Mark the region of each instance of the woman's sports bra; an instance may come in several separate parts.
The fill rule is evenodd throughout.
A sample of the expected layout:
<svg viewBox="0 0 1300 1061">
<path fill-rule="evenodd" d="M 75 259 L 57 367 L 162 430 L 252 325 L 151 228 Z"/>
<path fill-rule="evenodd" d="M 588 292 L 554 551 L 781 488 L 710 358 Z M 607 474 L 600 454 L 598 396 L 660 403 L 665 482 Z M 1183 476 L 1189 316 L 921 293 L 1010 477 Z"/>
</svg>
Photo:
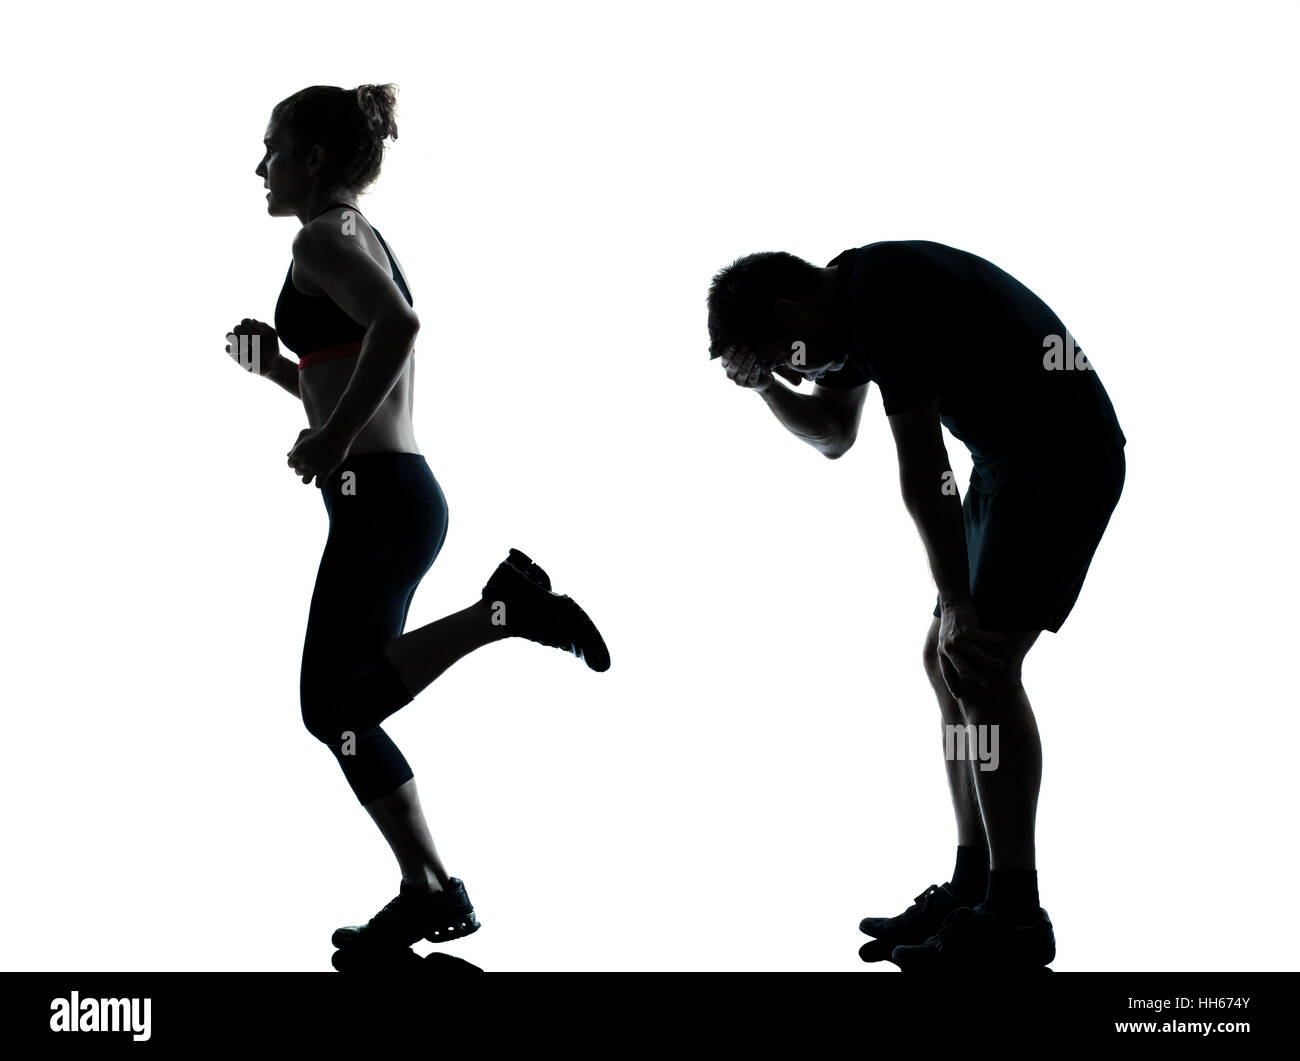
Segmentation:
<svg viewBox="0 0 1300 1061">
<path fill-rule="evenodd" d="M 359 354 L 366 329 L 347 314 L 327 295 L 310 295 L 302 292 L 292 283 L 292 261 L 273 314 L 278 340 L 299 356 L 299 371 L 320 362 Z M 413 306 L 413 298 L 381 234 L 371 226 L 389 258 L 394 280 L 409 304 Z M 340 206 L 359 212 L 349 203 L 333 203 L 319 214 Z"/>
</svg>

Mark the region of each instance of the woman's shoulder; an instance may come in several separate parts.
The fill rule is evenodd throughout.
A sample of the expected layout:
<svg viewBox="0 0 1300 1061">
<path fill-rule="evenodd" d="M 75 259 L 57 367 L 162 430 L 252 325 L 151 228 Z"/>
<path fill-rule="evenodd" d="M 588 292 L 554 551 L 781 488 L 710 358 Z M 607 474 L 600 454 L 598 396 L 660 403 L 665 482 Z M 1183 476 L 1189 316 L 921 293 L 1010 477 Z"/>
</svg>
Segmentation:
<svg viewBox="0 0 1300 1061">
<path fill-rule="evenodd" d="M 375 257 L 373 247 L 379 246 L 373 228 L 358 211 L 353 218 L 340 218 L 348 207 L 340 206 L 325 211 L 301 226 L 292 243 L 292 254 L 295 262 L 306 267 L 308 273 L 327 267 L 331 261 L 338 261 L 338 251 L 352 247 L 358 233 L 370 232 L 368 237 L 363 236 L 363 244 L 370 255 Z"/>
</svg>

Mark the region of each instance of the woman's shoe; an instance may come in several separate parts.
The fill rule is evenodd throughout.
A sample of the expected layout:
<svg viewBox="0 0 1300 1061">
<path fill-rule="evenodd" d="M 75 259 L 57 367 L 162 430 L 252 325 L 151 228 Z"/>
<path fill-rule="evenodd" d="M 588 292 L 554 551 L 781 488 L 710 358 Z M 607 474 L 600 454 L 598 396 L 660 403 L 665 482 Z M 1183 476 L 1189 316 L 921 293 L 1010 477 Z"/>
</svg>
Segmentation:
<svg viewBox="0 0 1300 1061">
<path fill-rule="evenodd" d="M 600 672 L 609 669 L 610 657 L 604 641 L 593 622 L 572 598 L 551 592 L 549 577 L 523 553 L 512 549 L 509 557 L 498 566 L 483 589 L 482 599 L 491 606 L 502 605 L 504 609 L 503 621 L 509 632 L 541 644 L 562 649 L 585 661 L 591 669 Z"/>
<path fill-rule="evenodd" d="M 532 561 L 528 556 L 518 549 L 511 548 L 505 562 L 519 570 L 527 577 L 549 591 L 551 587 L 551 581 L 546 572 Z"/>
<path fill-rule="evenodd" d="M 422 939 L 439 942 L 463 937 L 477 930 L 480 926 L 461 880 L 452 877 L 443 891 L 430 892 L 414 888 L 405 879 L 401 883 L 398 896 L 391 901 L 365 925 L 341 927 L 332 936 L 332 943 L 339 948 L 362 945 L 385 949 L 405 948 Z"/>
</svg>

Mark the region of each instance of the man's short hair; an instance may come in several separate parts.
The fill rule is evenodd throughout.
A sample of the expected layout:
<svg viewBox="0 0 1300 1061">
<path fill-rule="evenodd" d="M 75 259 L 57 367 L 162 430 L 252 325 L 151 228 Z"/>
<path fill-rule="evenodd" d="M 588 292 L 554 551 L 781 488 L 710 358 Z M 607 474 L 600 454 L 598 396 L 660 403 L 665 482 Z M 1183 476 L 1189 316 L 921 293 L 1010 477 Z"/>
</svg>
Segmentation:
<svg viewBox="0 0 1300 1061">
<path fill-rule="evenodd" d="M 708 295 L 708 324 L 710 340 L 710 358 L 717 358 L 739 346 L 753 346 L 766 341 L 786 338 L 773 307 L 779 298 L 799 301 L 815 293 L 820 285 L 820 272 L 816 266 L 785 251 L 754 253 L 737 259 L 714 276 Z"/>
</svg>

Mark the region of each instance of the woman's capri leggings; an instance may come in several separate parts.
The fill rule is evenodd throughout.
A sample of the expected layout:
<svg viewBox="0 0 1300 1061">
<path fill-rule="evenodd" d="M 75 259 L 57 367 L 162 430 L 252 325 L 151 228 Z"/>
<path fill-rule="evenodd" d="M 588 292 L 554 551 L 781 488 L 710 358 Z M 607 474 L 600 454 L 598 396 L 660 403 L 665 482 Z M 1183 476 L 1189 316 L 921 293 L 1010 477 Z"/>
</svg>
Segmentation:
<svg viewBox="0 0 1300 1061">
<path fill-rule="evenodd" d="M 448 528 L 448 511 L 444 494 L 422 455 L 403 452 L 377 452 L 352 456 L 320 487 L 330 524 L 313 594 L 303 649 L 300 688 L 302 717 L 307 730 L 331 749 L 357 799 L 363 804 L 387 795 L 414 776 L 410 765 L 379 723 L 412 700 L 383 651 L 383 645 L 403 633 L 413 593 L 442 547 Z"/>
</svg>

